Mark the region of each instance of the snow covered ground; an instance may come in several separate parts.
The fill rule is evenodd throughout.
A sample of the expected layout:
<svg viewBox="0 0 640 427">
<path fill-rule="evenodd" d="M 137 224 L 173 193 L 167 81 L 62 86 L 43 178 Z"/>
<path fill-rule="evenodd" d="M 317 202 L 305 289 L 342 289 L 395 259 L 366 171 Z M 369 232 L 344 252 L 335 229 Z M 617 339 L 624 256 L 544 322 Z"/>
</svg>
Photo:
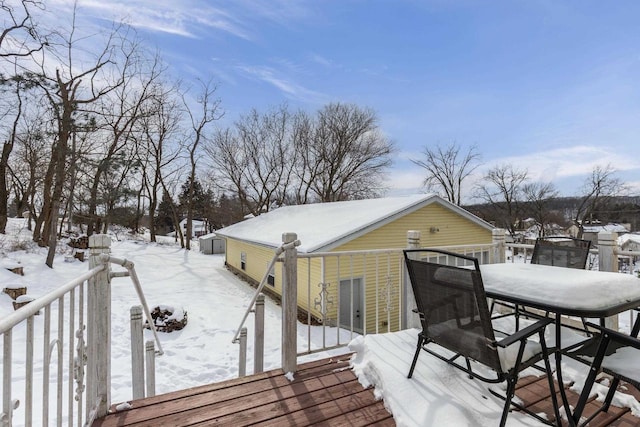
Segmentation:
<svg viewBox="0 0 640 427">
<path fill-rule="evenodd" d="M 170 239 L 162 243 L 152 244 L 141 239 L 116 241 L 114 236 L 111 255 L 133 261 L 149 306 L 166 305 L 182 308 L 188 313 L 188 324 L 183 330 L 159 334 L 165 354 L 156 359 L 156 390 L 158 394 L 238 377 L 238 346 L 231 341 L 255 290 L 223 267 L 224 257 L 220 255 L 204 255 L 198 252 L 197 244 L 193 251 L 183 250 Z M 130 307 L 140 304 L 130 278 L 114 278 L 112 282 L 112 403 L 131 400 Z M 56 256 L 53 270 L 44 265 L 46 249 L 31 246 L 26 250 L 4 252 L 3 259 L 19 263 L 24 269 L 25 276 L 16 275 L 0 268 L 0 290 L 8 285 L 25 284 L 29 295 L 37 298 L 88 271 L 88 262 L 64 262 L 63 252 Z M 281 367 L 281 309 L 275 302 L 267 299 L 265 306 L 265 370 Z M 18 392 L 24 385 L 24 360 L 25 336 L 24 325 L 15 329 L 13 335 L 14 361 L 12 369 L 14 378 L 14 397 L 19 398 Z M 20 224 L 10 219 L 12 231 L 0 236 L 0 249 L 12 246 L 28 246 L 27 238 L 16 231 Z M 252 372 L 253 316 L 247 322 L 249 341 L 247 372 Z M 0 317 L 14 311 L 10 296 L 0 293 Z M 306 347 L 308 333 L 306 325 L 299 324 L 298 348 Z M 306 356 L 304 361 L 349 351 L 345 348 Z M 321 345 L 321 328 L 315 327 L 311 334 L 314 349 Z M 41 316 L 36 316 L 36 345 L 42 342 Z M 24 420 L 23 405 L 15 413 L 16 426 Z M 340 342 L 349 343 L 350 335 L 343 332 Z M 57 317 L 55 303 L 52 314 L 54 329 Z M 145 329 L 145 341 L 153 339 L 151 332 Z M 335 328 L 327 328 L 329 335 L 335 337 Z M 41 350 L 35 348 L 36 359 L 41 359 Z M 124 270 L 115 265 L 113 270 Z M 36 366 L 36 375 L 42 370 Z M 34 404 L 38 405 L 36 392 Z"/>
<path fill-rule="evenodd" d="M 238 372 L 238 345 L 231 343 L 234 333 L 255 290 L 225 269 L 223 255 L 202 255 L 197 250 L 185 251 L 171 241 L 152 244 L 141 239 L 125 238 L 121 234 L 112 242 L 112 255 L 133 261 L 149 305 L 169 305 L 182 308 L 188 313 L 188 325 L 181 331 L 159 334 L 166 354 L 156 359 L 157 394 L 237 377 Z M 498 423 L 502 402 L 486 391 L 486 385 L 477 381 L 469 381 L 465 375 L 430 357 L 422 356 L 413 381 L 405 378 L 415 344 L 416 330 L 396 334 L 384 334 L 354 339 L 350 348 L 358 352 L 354 365 L 363 383 L 376 385 L 378 395 L 385 398 L 385 403 L 393 412 L 399 426 L 493 426 Z M 31 296 L 41 296 L 87 271 L 88 262 L 64 262 L 64 250 L 56 257 L 54 270 L 44 266 L 45 250 L 29 245 L 19 222 L 11 220 L 12 231 L 0 236 L 0 250 L 9 261 L 21 263 L 25 272 L 24 278 L 0 269 L 0 288 L 12 284 L 25 283 Z M 112 281 L 112 403 L 131 400 L 131 377 L 129 317 L 130 307 L 139 303 L 130 278 L 117 278 Z M 265 310 L 265 369 L 280 367 L 281 312 L 278 305 L 267 299 Z M 25 344 L 24 335 L 18 327 L 14 333 L 14 361 L 13 368 L 16 391 L 24 384 L 24 362 L 20 360 Z M 533 418 L 514 413 L 508 419 L 508 426 L 532 426 L 540 424 Z M 11 300 L 6 294 L 0 294 L 0 317 L 13 311 Z M 564 378 L 576 380 L 577 388 L 583 375 L 580 367 L 574 369 L 569 364 Z M 307 327 L 299 323 L 299 349 L 307 346 Z M 313 345 L 321 345 L 320 327 L 310 334 Z M 21 425 L 24 415 L 22 406 L 16 411 L 14 425 Z M 307 359 L 329 357 L 329 352 L 307 356 Z M 6 252 L 11 246 L 24 246 L 26 250 Z M 41 341 L 42 329 L 36 326 L 36 342 Z M 254 366 L 249 348 L 248 372 Z M 253 337 L 251 316 L 246 326 Z M 628 318 L 621 318 L 621 323 L 628 328 Z M 145 340 L 152 339 L 152 334 L 145 330 Z M 343 335 L 342 342 L 349 342 L 348 334 Z M 350 351 L 345 348 L 334 352 Z"/>
</svg>

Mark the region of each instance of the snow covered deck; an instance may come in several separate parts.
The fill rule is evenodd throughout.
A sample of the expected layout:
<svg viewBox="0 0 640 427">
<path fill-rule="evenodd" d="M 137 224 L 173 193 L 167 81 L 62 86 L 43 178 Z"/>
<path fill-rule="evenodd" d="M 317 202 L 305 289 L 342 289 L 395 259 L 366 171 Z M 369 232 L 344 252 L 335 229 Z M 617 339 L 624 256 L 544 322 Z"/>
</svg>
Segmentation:
<svg viewBox="0 0 640 427">
<path fill-rule="evenodd" d="M 413 383 L 422 390 L 422 395 L 406 399 L 399 392 L 396 398 L 404 399 L 403 403 L 415 409 L 409 413 L 389 396 L 396 386 L 389 383 L 389 368 L 381 368 L 379 380 L 388 381 L 365 389 L 349 364 L 350 354 L 335 358 L 319 360 L 301 365 L 293 381 L 289 381 L 282 370 L 274 370 L 264 373 L 161 395 L 131 402 L 131 409 L 108 415 L 92 424 L 99 427 L 158 425 L 184 426 L 199 425 L 231 425 L 235 426 L 256 425 L 291 426 L 317 425 L 380 426 L 410 426 L 465 425 L 492 426 L 500 414 L 499 402 L 492 402 L 493 396 L 482 391 L 482 383 L 469 379 L 459 371 L 452 370 L 441 362 L 422 356 L 421 362 L 440 364 L 440 372 L 434 373 L 432 385 Z M 553 417 L 549 392 L 545 377 L 526 376 L 520 380 L 516 394 L 522 405 Z M 608 414 L 600 414 L 590 426 L 637 426 L 640 420 L 631 414 L 629 408 L 611 407 Z M 542 424 L 527 415 L 512 413 L 508 420 L 508 426 L 537 426 Z M 600 406 L 592 399 L 585 411 L 588 416 Z M 567 386 L 570 401 L 575 405 L 579 396 Z M 398 365 L 398 372 L 403 371 L 405 363 L 396 364 L 394 359 L 388 359 L 389 365 Z M 389 405 L 397 411 L 395 420 L 384 406 Z M 398 377 L 392 381 L 401 386 L 406 379 Z M 463 389 L 457 389 L 456 383 L 464 383 Z M 414 393 L 413 387 L 406 387 L 408 393 Z M 387 401 L 379 400 L 375 396 L 383 396 Z M 470 392 L 479 392 L 470 399 Z M 480 408 L 474 403 L 476 399 L 481 403 Z M 374 365 L 380 362 L 370 359 Z M 443 383 L 449 387 L 442 390 Z"/>
</svg>

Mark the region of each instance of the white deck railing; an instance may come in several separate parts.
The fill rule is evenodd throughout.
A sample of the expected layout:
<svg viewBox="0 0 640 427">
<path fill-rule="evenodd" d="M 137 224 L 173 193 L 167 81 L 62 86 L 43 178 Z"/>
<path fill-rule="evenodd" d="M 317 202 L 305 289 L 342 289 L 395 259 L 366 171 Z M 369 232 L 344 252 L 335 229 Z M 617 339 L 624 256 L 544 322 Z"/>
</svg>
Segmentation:
<svg viewBox="0 0 640 427">
<path fill-rule="evenodd" d="M 24 415 L 24 425 L 29 426 L 33 424 L 33 407 L 34 399 L 42 404 L 41 425 L 62 425 L 63 419 L 67 425 L 82 425 L 86 417 L 83 408 L 87 408 L 87 413 L 95 410 L 95 402 L 87 402 L 85 390 L 85 367 L 87 358 L 91 356 L 86 353 L 87 291 L 87 281 L 106 269 L 104 265 L 100 265 L 48 294 L 31 302 L 0 321 L 0 332 L 3 336 L 3 355 L 2 426 L 11 426 L 14 412 L 19 409 Z M 13 349 L 12 340 L 14 334 L 26 335 L 26 349 Z M 51 391 L 51 365 L 53 361 L 54 385 L 56 398 L 54 411 L 50 411 Z M 35 343 L 35 321 L 39 319 L 42 329 L 43 342 Z M 39 356 L 35 354 L 36 345 L 39 349 Z M 22 400 L 13 398 L 14 395 L 20 396 Z M 22 368 L 20 373 L 18 367 Z"/>
<path fill-rule="evenodd" d="M 46 426 L 76 426 L 91 425 L 94 419 L 105 415 L 110 405 L 111 307 L 110 278 L 115 277 L 131 276 L 148 320 L 152 319 L 132 263 L 109 256 L 111 239 L 104 235 L 95 235 L 89 237 L 89 271 L 49 293 L 23 306 L 0 321 L 0 333 L 2 337 L 2 410 L 0 417 L 0 426 L 9 427 L 16 423 L 27 426 L 35 424 Z M 111 262 L 127 267 L 127 272 L 111 273 L 109 266 Z M 12 344 L 16 336 L 24 336 L 25 348 L 17 348 Z M 161 355 L 162 349 L 154 330 L 156 341 Z M 36 336 L 42 336 L 42 340 L 35 340 Z M 41 328 L 36 335 L 36 327 Z M 39 412 L 34 403 L 39 405 Z"/>
</svg>

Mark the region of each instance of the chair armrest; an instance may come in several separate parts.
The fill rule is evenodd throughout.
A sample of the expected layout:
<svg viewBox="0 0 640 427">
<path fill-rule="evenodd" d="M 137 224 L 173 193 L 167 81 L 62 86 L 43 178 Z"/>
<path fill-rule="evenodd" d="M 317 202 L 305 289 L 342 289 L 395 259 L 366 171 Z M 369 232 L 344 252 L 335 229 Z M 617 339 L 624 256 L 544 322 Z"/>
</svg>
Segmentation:
<svg viewBox="0 0 640 427">
<path fill-rule="evenodd" d="M 602 334 L 606 334 L 610 336 L 611 341 L 615 341 L 621 343 L 626 346 L 630 346 L 640 350 L 640 339 L 605 327 L 589 322 L 585 323 L 590 327 L 596 329 Z"/>
<path fill-rule="evenodd" d="M 535 323 L 508 336 L 497 342 L 496 343 L 497 346 L 505 348 L 517 342 L 527 338 L 545 328 L 549 324 L 553 323 L 553 319 L 549 318 L 543 318 Z"/>
</svg>

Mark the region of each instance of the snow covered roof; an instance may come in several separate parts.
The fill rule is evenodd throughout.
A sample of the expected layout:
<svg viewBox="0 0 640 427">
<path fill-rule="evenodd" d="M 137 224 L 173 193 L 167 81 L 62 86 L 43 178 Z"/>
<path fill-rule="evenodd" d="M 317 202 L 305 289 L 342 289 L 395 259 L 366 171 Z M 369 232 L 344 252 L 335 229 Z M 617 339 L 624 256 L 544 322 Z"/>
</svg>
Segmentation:
<svg viewBox="0 0 640 427">
<path fill-rule="evenodd" d="M 626 233 L 629 231 L 624 225 L 612 223 L 611 224 L 601 225 L 584 225 L 583 231 L 587 233 L 597 233 L 601 231 L 605 231 L 621 233 Z"/>
<path fill-rule="evenodd" d="M 286 232 L 295 232 L 302 244 L 297 250 L 304 252 L 326 251 L 380 227 L 395 219 L 412 212 L 432 203 L 437 203 L 490 230 L 492 226 L 469 212 L 433 194 L 416 195 L 373 199 L 288 206 L 282 207 L 256 217 L 215 231 L 218 236 L 227 237 L 272 247 L 278 247 L 282 242 L 282 234 Z"/>
<path fill-rule="evenodd" d="M 215 232 L 214 233 L 204 234 L 206 235 L 199 236 L 199 240 L 205 240 L 217 238 L 217 236 Z"/>
<path fill-rule="evenodd" d="M 627 233 L 618 237 L 617 241 L 620 246 L 630 241 L 636 243 L 640 243 L 640 234 L 632 233 Z"/>
</svg>

